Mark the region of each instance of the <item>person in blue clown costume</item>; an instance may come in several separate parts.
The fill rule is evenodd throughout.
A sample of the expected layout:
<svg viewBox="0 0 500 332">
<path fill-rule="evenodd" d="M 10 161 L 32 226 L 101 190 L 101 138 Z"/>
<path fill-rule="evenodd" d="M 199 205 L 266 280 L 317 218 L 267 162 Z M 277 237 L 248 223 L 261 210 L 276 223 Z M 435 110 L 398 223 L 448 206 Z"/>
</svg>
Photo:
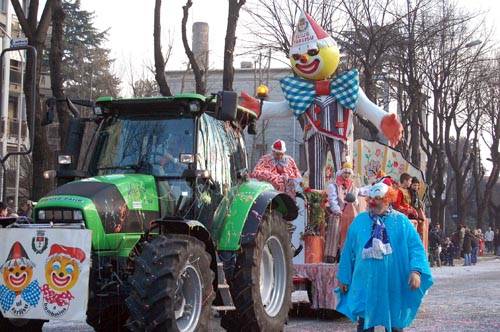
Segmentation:
<svg viewBox="0 0 500 332">
<path fill-rule="evenodd" d="M 278 102 L 263 102 L 261 113 L 259 101 L 242 91 L 241 95 L 242 99 L 241 105 L 256 112 L 260 119 L 272 119 L 287 118 L 295 114 L 304 132 L 304 139 L 306 143 L 307 161 L 309 172 L 309 186 L 314 189 L 324 189 L 326 184 L 324 171 L 328 155 L 330 153 L 337 173 L 344 162 L 352 162 L 353 130 L 352 116 L 354 112 L 369 120 L 377 127 L 394 147 L 402 137 L 402 126 L 395 114 L 386 113 L 368 99 L 360 87 L 358 71 L 354 69 L 341 73 L 336 72 L 340 59 L 340 51 L 335 40 L 324 31 L 309 14 L 301 12 L 292 40 L 290 51 L 290 63 L 295 75 L 283 78 L 279 81 L 286 100 Z"/>
<path fill-rule="evenodd" d="M 40 299 L 40 288 L 37 280 L 33 280 L 33 270 L 35 266 L 28 256 L 21 243 L 16 241 L 12 246 L 6 262 L 1 267 L 2 271 L 3 283 L 0 287 L 0 305 L 3 312 L 9 312 L 17 316 L 21 317 L 28 312 L 31 307 L 35 307 L 38 303 Z"/>
<path fill-rule="evenodd" d="M 350 226 L 342 252 L 336 276 L 340 284 L 336 290 L 339 300 L 336 310 L 358 323 L 358 331 L 374 331 L 374 326 L 384 326 L 387 331 L 400 331 L 409 326 L 416 316 L 419 307 L 426 292 L 433 284 L 432 276 L 424 248 L 416 229 L 405 215 L 392 209 L 390 204 L 395 199 L 396 191 L 384 183 L 380 182 L 373 185 L 369 191 L 369 210 L 358 215 Z"/>
</svg>

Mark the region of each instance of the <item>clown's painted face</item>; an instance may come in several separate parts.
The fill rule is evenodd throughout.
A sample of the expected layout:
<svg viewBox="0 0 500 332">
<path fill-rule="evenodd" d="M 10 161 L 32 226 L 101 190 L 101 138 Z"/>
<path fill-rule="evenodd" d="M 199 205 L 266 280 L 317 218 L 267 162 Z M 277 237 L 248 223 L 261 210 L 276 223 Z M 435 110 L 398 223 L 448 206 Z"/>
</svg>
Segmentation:
<svg viewBox="0 0 500 332">
<path fill-rule="evenodd" d="M 324 80 L 329 78 L 336 72 L 340 59 L 340 53 L 337 46 L 328 46 L 317 49 L 310 49 L 305 53 L 301 54 L 295 53 L 290 55 L 290 60 L 293 71 L 301 77 L 313 80 Z"/>
<path fill-rule="evenodd" d="M 72 288 L 76 283 L 78 279 L 80 272 L 79 266 L 75 260 L 69 257 L 62 255 L 55 255 L 50 258 L 46 264 L 45 269 L 45 276 L 48 284 L 50 288 L 60 292 L 66 291 Z"/>
<path fill-rule="evenodd" d="M 3 277 L 5 285 L 11 290 L 15 292 L 20 292 L 28 286 L 31 281 L 33 274 L 33 268 L 30 266 L 15 263 L 14 265 L 8 266 L 4 266 L 3 271 Z"/>
<path fill-rule="evenodd" d="M 384 198 L 380 198 L 376 197 L 377 198 L 370 198 L 369 201 L 369 207 L 372 213 L 379 215 L 383 213 L 388 209 L 389 205 L 389 204 Z"/>
</svg>

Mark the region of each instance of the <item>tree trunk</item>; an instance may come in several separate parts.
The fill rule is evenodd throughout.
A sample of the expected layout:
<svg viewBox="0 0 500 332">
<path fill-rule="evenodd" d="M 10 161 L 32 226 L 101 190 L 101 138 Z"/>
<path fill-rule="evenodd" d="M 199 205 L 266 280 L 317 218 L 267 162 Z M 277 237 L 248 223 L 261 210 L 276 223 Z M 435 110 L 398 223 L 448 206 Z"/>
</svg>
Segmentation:
<svg viewBox="0 0 500 332">
<path fill-rule="evenodd" d="M 34 82 L 40 82 L 43 44 L 36 44 L 35 47 L 39 56 L 37 60 L 37 72 L 33 73 L 30 69 L 34 60 L 31 56 L 27 56 L 26 66 L 24 90 L 26 98 L 27 120 L 30 125 L 34 115 L 35 119 L 34 142 L 32 156 L 33 164 L 33 172 L 32 199 L 37 200 L 52 189 L 52 183 L 43 178 L 43 172 L 48 169 L 52 168 L 54 157 L 53 152 L 48 143 L 45 130 L 41 125 L 43 117 L 38 84 L 36 84 L 35 91 L 35 100 L 32 99 L 31 92 Z M 35 102 L 35 115 L 30 111 L 33 104 Z"/>
<path fill-rule="evenodd" d="M 411 159 L 412 163 L 419 167 L 420 167 L 421 156 L 420 155 L 420 138 L 419 115 L 420 110 L 421 112 L 420 103 L 420 98 L 415 98 L 417 99 L 415 103 L 411 109 L 411 114 L 410 137 L 411 155 Z"/>
<path fill-rule="evenodd" d="M 58 100 L 64 98 L 63 81 L 61 66 L 63 54 L 63 23 L 65 18 L 65 14 L 62 5 L 62 0 L 55 0 L 53 5 L 52 26 L 52 32 L 50 54 L 49 62 L 50 66 L 51 88 L 53 96 Z M 69 119 L 70 116 L 66 110 L 66 105 L 64 101 L 61 101 L 56 103 L 57 114 L 59 122 L 59 127 L 60 149 L 63 150 L 66 143 L 67 134 Z"/>
<path fill-rule="evenodd" d="M 159 87 L 160 92 L 162 96 L 171 96 L 172 94 L 170 89 L 166 80 L 165 71 L 165 62 L 162 51 L 161 44 L 161 20 L 160 22 L 161 14 L 161 0 L 155 0 L 154 19 L 154 31 L 153 35 L 154 39 L 154 47 L 155 69 L 155 77 Z"/>
<path fill-rule="evenodd" d="M 466 213 L 468 204 L 466 204 L 465 197 L 464 178 L 455 175 L 456 200 L 456 210 L 458 217 L 457 221 L 458 220 L 461 224 L 465 222 Z"/>
<path fill-rule="evenodd" d="M 493 167 L 491 171 L 485 186 L 482 199 L 478 204 L 477 227 L 479 228 L 484 222 L 485 216 L 488 210 L 488 207 L 491 203 L 492 198 L 493 190 L 498 180 L 500 171 L 500 164 L 494 162 Z M 490 216 L 490 220 L 494 217 Z"/>
<path fill-rule="evenodd" d="M 234 51 L 236 40 L 236 31 L 240 8 L 245 4 L 246 0 L 229 0 L 229 5 L 227 25 L 226 35 L 225 40 L 224 57 L 223 80 L 223 90 L 229 91 L 233 91 L 234 69 L 233 65 L 234 57 Z"/>
<path fill-rule="evenodd" d="M 202 70 L 200 68 L 197 62 L 194 54 L 190 48 L 187 38 L 186 27 L 187 22 L 188 18 L 189 9 L 192 5 L 192 1 L 188 0 L 183 8 L 182 29 L 182 40 L 185 51 L 190 63 L 195 78 L 196 86 L 196 93 L 204 95 L 206 91 L 205 83 Z M 206 71 L 204 75 L 207 75 Z"/>
</svg>

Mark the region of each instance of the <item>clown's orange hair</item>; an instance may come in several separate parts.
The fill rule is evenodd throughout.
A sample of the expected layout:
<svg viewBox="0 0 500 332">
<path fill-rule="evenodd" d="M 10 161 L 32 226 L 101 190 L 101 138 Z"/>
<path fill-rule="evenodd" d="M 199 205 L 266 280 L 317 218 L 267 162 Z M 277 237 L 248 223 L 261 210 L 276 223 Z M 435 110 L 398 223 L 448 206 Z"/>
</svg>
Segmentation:
<svg viewBox="0 0 500 332">
<path fill-rule="evenodd" d="M 391 186 L 388 186 L 388 191 L 382 200 L 386 203 L 390 204 L 394 203 L 397 199 L 398 193 L 398 191 Z"/>
</svg>

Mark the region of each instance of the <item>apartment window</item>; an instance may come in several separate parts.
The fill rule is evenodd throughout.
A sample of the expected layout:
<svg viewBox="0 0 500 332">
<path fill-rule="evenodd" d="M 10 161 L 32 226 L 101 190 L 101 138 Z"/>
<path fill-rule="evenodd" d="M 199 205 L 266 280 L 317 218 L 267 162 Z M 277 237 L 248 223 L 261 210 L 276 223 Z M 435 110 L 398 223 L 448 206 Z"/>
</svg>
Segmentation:
<svg viewBox="0 0 500 332">
<path fill-rule="evenodd" d="M 8 118 L 11 120 L 16 120 L 17 118 L 17 106 L 18 102 L 17 97 L 9 96 L 8 111 Z"/>
<path fill-rule="evenodd" d="M 21 84 L 21 74 L 22 76 L 21 69 L 21 62 L 15 60 L 11 60 L 10 63 L 10 83 L 13 84 Z"/>
</svg>

